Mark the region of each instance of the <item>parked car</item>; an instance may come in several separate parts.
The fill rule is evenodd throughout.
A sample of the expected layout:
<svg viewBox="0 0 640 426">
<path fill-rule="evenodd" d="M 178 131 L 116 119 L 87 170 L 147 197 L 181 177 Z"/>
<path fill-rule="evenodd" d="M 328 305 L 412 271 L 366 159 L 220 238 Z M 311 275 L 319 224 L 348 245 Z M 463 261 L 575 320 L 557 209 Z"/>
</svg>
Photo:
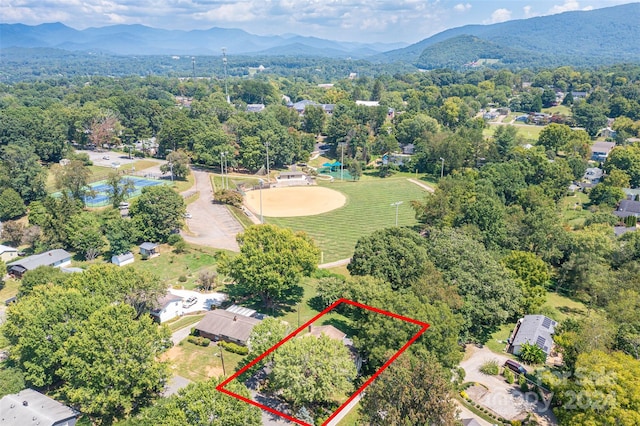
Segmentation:
<svg viewBox="0 0 640 426">
<path fill-rule="evenodd" d="M 187 298 L 183 303 L 183 308 L 188 308 L 196 304 L 197 302 L 197 298 L 194 296 Z"/>
<path fill-rule="evenodd" d="M 192 214 L 187 212 L 187 213 L 184 214 L 184 217 L 188 219 L 192 218 Z"/>
<path fill-rule="evenodd" d="M 119 208 L 122 209 L 128 209 L 129 207 L 129 203 L 127 202 L 122 202 L 119 204 Z"/>
<path fill-rule="evenodd" d="M 526 374 L 527 370 L 520 364 L 512 360 L 506 360 L 503 367 L 511 369 L 514 372 L 518 374 Z"/>
<path fill-rule="evenodd" d="M 107 155 L 106 155 L 102 157 L 102 159 L 107 160 L 108 160 L 111 158 Z"/>
</svg>

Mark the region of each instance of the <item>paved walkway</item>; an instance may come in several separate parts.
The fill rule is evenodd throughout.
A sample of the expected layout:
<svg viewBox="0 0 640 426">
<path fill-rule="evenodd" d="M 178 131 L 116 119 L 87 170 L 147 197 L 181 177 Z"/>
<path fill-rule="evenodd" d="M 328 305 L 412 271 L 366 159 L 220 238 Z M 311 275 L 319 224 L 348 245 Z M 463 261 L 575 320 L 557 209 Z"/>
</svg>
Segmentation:
<svg viewBox="0 0 640 426">
<path fill-rule="evenodd" d="M 240 251 L 235 236 L 244 229 L 224 205 L 213 203 L 213 192 L 208 172 L 194 169 L 195 185 L 187 193 L 199 192 L 199 198 L 187 206 L 187 211 L 192 217 L 186 220 L 188 232 L 182 232 L 183 238 L 190 243 L 235 251 Z"/>
<path fill-rule="evenodd" d="M 318 268 L 323 269 L 328 269 L 332 268 L 349 264 L 351 260 L 351 258 L 345 258 L 347 259 L 342 259 L 332 262 L 326 263 L 319 265 L 318 264 Z"/>
</svg>

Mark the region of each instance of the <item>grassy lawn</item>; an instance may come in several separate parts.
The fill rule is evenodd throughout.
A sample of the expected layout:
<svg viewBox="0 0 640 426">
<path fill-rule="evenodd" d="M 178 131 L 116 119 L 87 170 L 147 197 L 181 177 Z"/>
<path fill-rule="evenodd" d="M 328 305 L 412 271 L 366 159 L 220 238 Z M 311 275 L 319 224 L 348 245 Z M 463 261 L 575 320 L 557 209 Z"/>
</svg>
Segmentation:
<svg viewBox="0 0 640 426">
<path fill-rule="evenodd" d="M 4 287 L 0 291 L 0 303 L 4 303 L 4 301 L 18 294 L 19 287 L 20 285 L 20 281 L 15 279 L 8 279 L 3 283 L 5 283 Z"/>
<path fill-rule="evenodd" d="M 494 352 L 502 354 L 507 354 L 504 350 L 506 346 L 506 341 L 509 337 L 515 326 L 515 324 L 503 324 L 497 331 L 492 334 L 490 338 L 486 343 L 487 347 Z"/>
<path fill-rule="evenodd" d="M 575 228 L 583 226 L 587 218 L 593 214 L 587 209 L 584 206 L 589 204 L 589 196 L 582 192 L 575 192 L 575 193 L 560 200 L 559 204 L 561 211 L 561 217 L 564 224 L 566 224 L 575 229 Z"/>
<path fill-rule="evenodd" d="M 166 324 L 172 332 L 176 331 L 191 325 L 198 323 L 206 314 L 196 314 L 194 315 L 190 315 L 184 316 L 172 322 L 169 322 Z"/>
<path fill-rule="evenodd" d="M 554 292 L 548 292 L 546 303 L 543 305 L 543 309 L 552 310 L 553 314 L 553 320 L 560 321 L 570 317 L 578 317 L 587 313 L 587 307 L 581 302 L 566 297 Z"/>
<path fill-rule="evenodd" d="M 568 116 L 572 116 L 572 115 L 570 107 L 568 107 L 564 105 L 559 105 L 553 107 L 547 108 L 543 108 L 542 111 L 543 113 L 554 114 L 558 114 Z"/>
<path fill-rule="evenodd" d="M 162 355 L 162 359 L 170 362 L 170 370 L 174 373 L 193 381 L 204 381 L 212 377 L 216 377 L 223 374 L 222 363 L 220 356 L 220 350 L 215 344 L 211 344 L 207 347 L 199 346 L 184 340 L 179 345 L 175 346 Z M 222 350 L 222 355 L 224 359 L 224 370 L 227 375 L 231 375 L 235 370 L 238 364 L 244 357 L 233 353 Z"/>
<path fill-rule="evenodd" d="M 533 125 L 521 124 L 513 124 L 517 128 L 520 136 L 531 141 L 537 141 L 539 137 L 540 133 L 544 128 L 544 126 Z"/>
<path fill-rule="evenodd" d="M 314 239 L 323 252 L 322 263 L 350 257 L 357 240 L 362 236 L 368 235 L 379 229 L 394 226 L 396 209 L 391 203 L 402 201 L 398 208 L 398 226 L 411 226 L 417 224 L 410 201 L 423 199 L 425 191 L 418 186 L 407 181 L 404 176 L 395 175 L 385 179 L 366 177 L 357 182 L 346 182 L 320 183 L 329 188 L 342 192 L 348 199 L 343 207 L 324 214 L 304 217 L 280 218 L 266 217 L 264 221 L 279 226 L 304 231 Z"/>
<path fill-rule="evenodd" d="M 201 270 L 210 269 L 215 269 L 216 260 L 215 254 L 218 250 L 211 248 L 189 245 L 187 252 L 179 254 L 172 252 L 172 247 L 165 245 L 160 245 L 160 256 L 146 260 L 142 260 L 138 253 L 135 254 L 136 260 L 131 266 L 144 273 L 158 276 L 161 280 L 167 282 L 167 284 L 177 286 L 182 286 L 186 289 L 194 289 L 197 285 L 198 274 Z M 180 276 L 186 277 L 187 281 L 182 282 L 178 281 Z"/>
<path fill-rule="evenodd" d="M 228 185 L 230 189 L 235 189 L 237 185 L 243 184 L 249 186 L 258 185 L 260 177 L 255 176 L 251 175 L 239 175 L 231 174 L 224 179 L 228 179 Z M 218 190 L 223 188 L 223 177 L 219 174 L 210 173 L 210 176 L 214 192 Z"/>
<path fill-rule="evenodd" d="M 185 180 L 174 180 L 173 184 L 173 188 L 178 192 L 180 193 L 189 190 L 195 183 L 195 177 L 193 173 L 190 173 L 186 178 Z"/>
<path fill-rule="evenodd" d="M 254 225 L 254 222 L 244 213 L 242 209 L 229 205 L 227 205 L 227 208 L 236 219 L 245 229 L 250 226 Z"/>
</svg>

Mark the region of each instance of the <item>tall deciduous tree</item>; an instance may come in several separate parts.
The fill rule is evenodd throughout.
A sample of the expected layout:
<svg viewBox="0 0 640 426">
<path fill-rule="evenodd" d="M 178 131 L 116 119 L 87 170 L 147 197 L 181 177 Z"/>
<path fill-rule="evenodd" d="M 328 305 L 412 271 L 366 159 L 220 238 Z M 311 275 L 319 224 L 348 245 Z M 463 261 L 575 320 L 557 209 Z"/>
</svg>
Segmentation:
<svg viewBox="0 0 640 426">
<path fill-rule="evenodd" d="M 322 335 L 317 338 L 310 336 L 302 336 L 291 340 L 279 347 L 274 353 L 273 366 L 270 376 L 273 388 L 279 390 L 283 398 L 297 407 L 330 402 L 353 389 L 353 381 L 356 376 L 356 368 L 349 351 L 342 342 Z"/>
<path fill-rule="evenodd" d="M 85 197 L 92 194 L 91 188 L 87 186 L 92 172 L 81 160 L 71 160 L 67 165 L 56 165 L 52 168 L 52 172 L 55 178 L 55 184 L 57 190 L 66 191 L 71 195 L 71 197 L 80 201 L 84 204 Z"/>
<path fill-rule="evenodd" d="M 67 400 L 99 424 L 110 424 L 114 419 L 126 417 L 137 408 L 146 406 L 163 392 L 168 375 L 168 371 L 165 365 L 157 360 L 158 355 L 171 346 L 168 329 L 157 327 L 148 316 L 134 320 L 135 312 L 132 307 L 122 304 L 112 304 L 95 311 L 64 344 L 61 351 L 61 364 L 60 373 L 65 382 L 61 389 Z"/>
<path fill-rule="evenodd" d="M 392 425 L 429 425 L 434 424 L 452 426 L 457 424 L 456 416 L 457 406 L 453 398 L 450 382 L 442 371 L 442 367 L 432 355 L 427 352 L 419 355 L 404 354 L 394 361 L 368 388 L 361 402 L 361 420 L 373 426 Z"/>
<path fill-rule="evenodd" d="M 186 210 L 183 198 L 174 190 L 167 186 L 144 187 L 141 196 L 133 202 L 130 208 L 129 213 L 136 226 L 140 233 L 141 238 L 148 241 L 157 242 L 165 242 L 171 233 L 181 227 L 183 223 L 183 217 Z"/>
<path fill-rule="evenodd" d="M 183 426 L 187 425 L 216 426 L 230 425 L 257 426 L 262 426 L 261 412 L 258 408 L 216 390 L 222 379 L 214 378 L 204 382 L 193 383 L 185 388 L 179 390 L 177 395 L 160 399 L 152 406 L 145 409 L 135 418 L 123 424 L 130 426 Z M 250 394 L 246 387 L 236 381 L 231 381 L 225 388 L 246 398 L 250 398 Z"/>
<path fill-rule="evenodd" d="M 107 193 L 111 203 L 114 208 L 118 208 L 121 202 L 128 198 L 131 193 L 135 190 L 135 186 L 132 180 L 123 178 L 117 171 L 110 173 L 107 177 Z"/>
<path fill-rule="evenodd" d="M 46 193 L 45 187 L 46 175 L 45 169 L 40 165 L 38 156 L 29 147 L 18 145 L 9 145 L 2 148 L 0 158 L 0 186 L 11 188 L 18 192 L 24 201 L 32 201 L 43 197 Z"/>
<path fill-rule="evenodd" d="M 104 251 L 107 242 L 101 230 L 100 223 L 94 214 L 89 212 L 82 212 L 69 218 L 66 227 L 68 242 L 72 249 L 84 255 L 87 260 L 93 260 Z"/>
<path fill-rule="evenodd" d="M 251 226 L 243 233 L 238 235 L 237 239 L 240 246 L 240 255 L 231 259 L 223 258 L 219 269 L 233 278 L 246 294 L 259 294 L 265 306 L 271 306 L 287 292 L 297 285 L 299 278 L 314 271 L 318 264 L 319 250 L 312 241 L 303 233 L 295 233 L 288 229 L 282 229 L 272 225 Z"/>
<path fill-rule="evenodd" d="M 178 149 L 180 150 L 170 152 L 166 158 L 168 163 L 161 164 L 160 169 L 163 174 L 167 173 L 171 173 L 172 177 L 179 180 L 184 180 L 189 173 L 189 164 L 190 160 L 188 155 L 186 151 L 182 149 Z"/>
<path fill-rule="evenodd" d="M 26 208 L 24 202 L 19 194 L 13 188 L 5 188 L 0 194 L 0 220 L 5 221 L 5 220 L 18 218 L 26 213 Z"/>
</svg>

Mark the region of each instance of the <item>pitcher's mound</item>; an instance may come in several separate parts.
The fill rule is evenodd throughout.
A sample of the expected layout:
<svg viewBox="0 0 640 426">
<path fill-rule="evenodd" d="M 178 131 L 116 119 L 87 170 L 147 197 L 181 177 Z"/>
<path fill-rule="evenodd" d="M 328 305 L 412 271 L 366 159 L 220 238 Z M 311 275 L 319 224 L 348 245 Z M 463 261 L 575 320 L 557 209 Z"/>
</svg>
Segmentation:
<svg viewBox="0 0 640 426">
<path fill-rule="evenodd" d="M 290 187 L 256 190 L 248 192 L 245 197 L 245 203 L 254 214 L 259 217 L 260 213 L 260 192 L 262 192 L 262 215 L 270 217 L 290 217 L 315 215 L 328 212 L 343 206 L 346 202 L 346 198 L 342 193 L 328 188 L 315 186 L 302 186 L 298 187 Z"/>
</svg>

